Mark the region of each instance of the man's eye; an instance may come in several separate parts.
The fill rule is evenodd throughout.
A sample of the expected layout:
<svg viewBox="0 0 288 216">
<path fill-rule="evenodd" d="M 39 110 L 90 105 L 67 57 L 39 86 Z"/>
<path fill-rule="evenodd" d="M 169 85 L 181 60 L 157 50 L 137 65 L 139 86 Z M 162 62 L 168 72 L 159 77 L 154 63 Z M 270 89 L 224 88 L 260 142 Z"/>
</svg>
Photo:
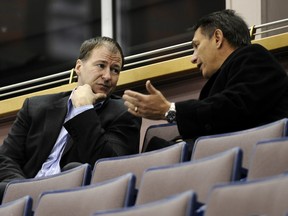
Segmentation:
<svg viewBox="0 0 288 216">
<path fill-rule="evenodd" d="M 118 74 L 120 73 L 120 70 L 115 68 L 111 70 L 113 73 Z"/>
<path fill-rule="evenodd" d="M 104 64 L 99 64 L 97 65 L 98 67 L 103 69 L 105 66 Z"/>
</svg>

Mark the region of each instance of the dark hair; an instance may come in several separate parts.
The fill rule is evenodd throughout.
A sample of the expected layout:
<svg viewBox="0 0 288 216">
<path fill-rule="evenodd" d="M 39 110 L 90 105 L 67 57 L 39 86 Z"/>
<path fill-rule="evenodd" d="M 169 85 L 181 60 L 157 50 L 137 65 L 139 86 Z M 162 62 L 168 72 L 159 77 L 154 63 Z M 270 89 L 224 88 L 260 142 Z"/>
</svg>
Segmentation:
<svg viewBox="0 0 288 216">
<path fill-rule="evenodd" d="M 113 39 L 109 37 L 104 36 L 100 37 L 101 36 L 93 38 L 87 40 L 83 42 L 80 48 L 80 53 L 78 58 L 82 60 L 85 60 L 89 58 L 92 50 L 96 47 L 106 46 L 112 53 L 116 53 L 119 52 L 121 56 L 122 62 L 122 69 L 124 65 L 124 57 L 122 49 L 118 43 L 118 42 Z"/>
<path fill-rule="evenodd" d="M 200 19 L 193 27 L 194 34 L 198 28 L 201 28 L 201 33 L 205 34 L 206 35 L 210 38 L 211 38 L 216 29 L 220 29 L 223 33 L 224 36 L 231 45 L 237 48 L 238 47 L 245 46 L 252 43 L 251 42 L 251 41 L 248 27 L 244 20 L 239 16 L 237 15 L 236 14 L 234 10 L 233 10 L 228 9 L 216 12 L 207 15 Z"/>
</svg>

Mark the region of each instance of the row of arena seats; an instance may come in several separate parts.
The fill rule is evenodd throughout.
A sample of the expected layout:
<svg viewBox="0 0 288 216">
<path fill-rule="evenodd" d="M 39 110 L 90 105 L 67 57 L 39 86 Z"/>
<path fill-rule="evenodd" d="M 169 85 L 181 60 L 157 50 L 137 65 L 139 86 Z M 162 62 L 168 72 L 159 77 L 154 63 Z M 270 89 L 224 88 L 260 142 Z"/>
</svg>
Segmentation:
<svg viewBox="0 0 288 216">
<path fill-rule="evenodd" d="M 50 177 L 12 181 L 7 185 L 0 210 L 0 215 L 7 215 L 6 211 L 10 213 L 15 211 L 14 215 L 35 215 L 40 216 L 47 215 L 100 215 L 104 216 L 137 215 L 191 215 L 220 216 L 231 215 L 235 216 L 262 215 L 286 215 L 288 208 L 287 202 L 288 198 L 288 177 L 286 173 L 288 166 L 288 154 L 287 119 L 283 119 L 278 121 L 258 127 L 237 132 L 201 137 L 196 140 L 192 154 L 189 159 L 187 144 L 183 142 L 158 150 L 133 155 L 110 158 L 99 159 L 92 170 L 90 165 L 86 164 Z M 243 179 L 243 168 L 247 172 Z M 161 125 L 161 130 L 165 130 L 165 125 Z M 170 129 L 173 125 L 167 125 Z"/>
</svg>

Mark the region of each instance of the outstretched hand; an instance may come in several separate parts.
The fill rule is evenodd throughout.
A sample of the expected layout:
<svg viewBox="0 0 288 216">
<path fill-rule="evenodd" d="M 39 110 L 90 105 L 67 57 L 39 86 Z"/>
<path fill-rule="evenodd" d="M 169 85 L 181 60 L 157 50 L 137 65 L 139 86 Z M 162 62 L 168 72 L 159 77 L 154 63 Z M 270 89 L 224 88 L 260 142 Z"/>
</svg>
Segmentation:
<svg viewBox="0 0 288 216">
<path fill-rule="evenodd" d="M 101 101 L 105 99 L 106 98 L 106 94 L 102 93 L 94 93 L 92 90 L 91 86 L 87 84 L 81 86 L 79 86 L 74 90 L 72 95 L 71 97 L 72 103 L 74 107 L 78 107 L 86 105 L 92 105 L 99 101 Z"/>
<path fill-rule="evenodd" d="M 165 114 L 168 110 L 170 106 L 170 102 L 164 97 L 162 93 L 158 90 L 151 84 L 150 80 L 149 79 L 146 83 L 146 88 L 149 94 L 144 94 L 134 91 L 130 90 L 126 90 L 124 93 L 123 98 L 126 102 L 124 104 L 128 107 L 128 111 L 134 115 L 145 118 L 153 120 L 164 120 L 165 118 Z"/>
</svg>

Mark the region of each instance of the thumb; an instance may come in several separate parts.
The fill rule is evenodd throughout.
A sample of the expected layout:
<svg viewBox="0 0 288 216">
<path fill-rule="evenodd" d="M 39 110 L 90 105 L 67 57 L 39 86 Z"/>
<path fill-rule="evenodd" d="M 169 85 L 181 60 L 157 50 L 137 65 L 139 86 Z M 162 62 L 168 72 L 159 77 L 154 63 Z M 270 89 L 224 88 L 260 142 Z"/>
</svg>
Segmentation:
<svg viewBox="0 0 288 216">
<path fill-rule="evenodd" d="M 156 94 L 158 90 L 151 84 L 150 80 L 149 79 L 146 83 L 146 87 L 147 91 L 151 94 Z"/>
</svg>

